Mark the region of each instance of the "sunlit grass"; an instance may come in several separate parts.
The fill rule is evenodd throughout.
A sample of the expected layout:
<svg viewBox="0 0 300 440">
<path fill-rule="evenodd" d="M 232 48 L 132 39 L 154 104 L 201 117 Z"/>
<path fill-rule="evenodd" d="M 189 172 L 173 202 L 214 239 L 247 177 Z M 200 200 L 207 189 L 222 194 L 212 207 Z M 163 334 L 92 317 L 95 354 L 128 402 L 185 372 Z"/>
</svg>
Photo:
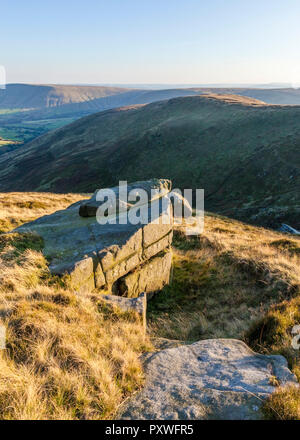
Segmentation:
<svg viewBox="0 0 300 440">
<path fill-rule="evenodd" d="M 143 370 L 139 358 L 140 354 L 152 346 L 144 336 L 142 323 L 139 316 L 104 307 L 97 292 L 83 295 L 71 290 L 60 280 L 50 276 L 47 263 L 42 253 L 43 241 L 36 235 L 14 233 L 0 236 L 0 322 L 7 330 L 6 350 L 0 350 L 0 419 L 107 419 L 113 416 L 124 399 L 142 386 L 144 378 Z M 61 209 L 83 197 L 79 195 L 29 194 L 2 194 L 0 200 L 2 220 L 7 220 L 5 230 L 41 215 Z"/>
<path fill-rule="evenodd" d="M 234 338 L 243 339 L 256 351 L 266 354 L 280 354 L 286 357 L 290 367 L 300 382 L 300 352 L 292 347 L 292 328 L 300 323 L 300 238 L 288 236 L 269 230 L 251 226 L 219 216 L 207 215 L 205 221 L 205 232 L 199 237 L 186 237 L 180 229 L 176 231 L 173 243 L 174 253 L 173 282 L 162 291 L 149 305 L 148 324 L 154 342 L 160 338 L 168 338 L 191 342 L 201 339 L 214 338 Z M 265 413 L 267 418 L 292 419 L 300 419 L 300 397 L 299 390 L 292 388 L 288 390 L 281 389 L 265 403 Z"/>
<path fill-rule="evenodd" d="M 244 339 L 255 351 L 285 355 L 295 375 L 300 379 L 300 367 L 299 352 L 291 348 L 292 326 L 300 324 L 300 304 L 299 300 L 300 270 L 299 238 L 248 225 L 222 217 L 207 214 L 205 221 L 205 232 L 199 237 L 186 237 L 180 227 L 175 233 L 173 245 L 174 257 L 172 284 L 166 288 L 149 303 L 148 322 L 148 336 L 144 339 L 142 324 L 137 316 L 103 307 L 98 292 L 81 295 L 71 289 L 61 280 L 50 275 L 47 263 L 42 253 L 43 242 L 40 237 L 30 234 L 0 234 L 0 325 L 7 327 L 7 349 L 0 351 L 0 419 L 90 419 L 113 418 L 123 400 L 143 385 L 144 375 L 139 356 L 151 347 L 149 336 L 155 343 L 161 338 L 191 342 L 201 339 L 224 337 Z M 6 232 L 23 223 L 65 207 L 87 196 L 78 194 L 61 195 L 44 193 L 1 193 L 0 198 L 0 230 Z M 267 418 L 299 419 L 300 392 L 295 388 L 279 389 L 266 403 L 264 409 Z"/>
</svg>

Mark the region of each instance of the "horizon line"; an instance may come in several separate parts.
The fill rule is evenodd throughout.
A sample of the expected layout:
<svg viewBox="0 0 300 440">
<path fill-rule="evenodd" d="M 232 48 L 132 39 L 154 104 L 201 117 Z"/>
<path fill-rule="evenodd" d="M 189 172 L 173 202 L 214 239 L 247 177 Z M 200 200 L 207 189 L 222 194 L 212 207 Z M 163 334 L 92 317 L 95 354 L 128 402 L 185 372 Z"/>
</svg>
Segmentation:
<svg viewBox="0 0 300 440">
<path fill-rule="evenodd" d="M 295 85 L 289 82 L 276 82 L 262 83 L 264 82 L 256 83 L 103 83 L 79 83 L 47 82 L 12 82 L 10 83 L 6 83 L 6 86 L 15 85 L 58 86 L 74 86 L 97 87 L 113 87 L 136 88 L 140 87 L 145 88 L 154 87 L 165 88 L 163 87 L 180 88 L 180 87 L 187 88 L 191 88 L 195 87 L 200 88 L 265 88 L 295 88 Z"/>
</svg>

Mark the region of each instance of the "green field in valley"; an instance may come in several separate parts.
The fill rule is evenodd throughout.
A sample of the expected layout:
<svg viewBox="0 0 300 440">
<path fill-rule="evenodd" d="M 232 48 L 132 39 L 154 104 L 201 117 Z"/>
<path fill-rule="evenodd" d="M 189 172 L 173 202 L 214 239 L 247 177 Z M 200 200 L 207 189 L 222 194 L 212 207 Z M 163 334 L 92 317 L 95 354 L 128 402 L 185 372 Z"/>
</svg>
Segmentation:
<svg viewBox="0 0 300 440">
<path fill-rule="evenodd" d="M 22 120 L 21 117 L 22 116 L 21 112 L 17 112 L 6 110 L 0 110 L 0 146 L 23 144 L 30 141 L 39 136 L 51 130 L 54 130 L 72 122 L 76 119 L 71 117 L 67 118 L 32 120 Z M 8 122 L 4 116 L 11 115 L 12 113 L 15 116 L 20 117 L 20 121 Z"/>
</svg>

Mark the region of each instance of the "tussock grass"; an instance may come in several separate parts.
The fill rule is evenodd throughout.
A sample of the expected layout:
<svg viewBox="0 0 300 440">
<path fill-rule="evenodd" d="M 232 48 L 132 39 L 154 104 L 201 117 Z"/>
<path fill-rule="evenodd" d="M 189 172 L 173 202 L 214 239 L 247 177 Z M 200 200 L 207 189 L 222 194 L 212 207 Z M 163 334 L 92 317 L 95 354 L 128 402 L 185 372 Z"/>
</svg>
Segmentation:
<svg viewBox="0 0 300 440">
<path fill-rule="evenodd" d="M 277 354 L 281 354 L 287 358 L 290 366 L 294 371 L 300 383 L 300 351 L 293 348 L 292 343 L 293 336 L 292 331 L 295 326 L 300 324 L 300 296 L 298 296 L 289 301 L 284 301 L 277 305 L 272 306 L 266 315 L 256 322 L 253 325 L 246 334 L 246 340 L 253 348 L 261 352 L 271 352 Z"/>
<path fill-rule="evenodd" d="M 44 243 L 37 235 L 12 233 L 8 235 L 0 235 L 0 324 L 6 327 L 6 350 L 0 350 L 0 419 L 95 419 L 112 418 L 123 400 L 143 384 L 144 377 L 139 358 L 140 354 L 152 346 L 144 336 L 142 323 L 136 314 L 123 313 L 117 309 L 110 309 L 101 302 L 97 293 L 79 295 L 61 282 L 50 276 L 46 260 L 41 252 Z M 33 207 L 32 202 L 39 202 L 37 194 L 7 194 L 2 200 L 1 216 L 5 219 L 3 203 L 15 222 L 8 220 L 11 226 L 40 215 L 41 210 L 48 213 L 64 207 L 82 196 L 67 196 L 47 195 L 49 204 L 45 209 L 41 205 Z M 25 204 L 20 206 L 21 198 Z"/>
<path fill-rule="evenodd" d="M 99 292 L 78 295 L 61 280 L 50 276 L 47 263 L 42 253 L 43 241 L 37 235 L 13 233 L 8 235 L 0 235 L 0 324 L 7 328 L 7 349 L 0 351 L 0 419 L 94 419 L 113 418 L 122 402 L 143 384 L 143 372 L 139 357 L 146 350 L 153 349 L 148 338 L 144 338 L 142 324 L 136 315 L 109 308 L 99 301 Z M 252 348 L 262 353 L 282 354 L 288 359 L 289 365 L 300 380 L 300 365 L 299 352 L 291 347 L 292 327 L 300 324 L 300 270 L 299 239 L 264 229 L 254 227 L 222 217 L 206 214 L 205 233 L 199 237 L 186 237 L 179 227 L 175 233 L 173 282 L 149 303 L 148 319 L 149 335 L 155 341 L 169 341 L 163 338 L 186 342 L 215 337 L 230 337 L 244 339 Z M 0 224 L 3 231 L 40 216 L 63 208 L 85 196 L 26 193 L 0 194 Z M 288 419 L 299 419 L 300 394 L 296 387 L 285 389 L 280 388 L 265 404 L 264 409 L 267 418 Z"/>
<path fill-rule="evenodd" d="M 200 338 L 221 337 L 244 338 L 246 331 L 268 312 L 272 306 L 299 294 L 300 278 L 299 256 L 283 249 L 273 246 L 273 241 L 283 240 L 283 235 L 266 229 L 249 226 L 239 222 L 218 216 L 207 215 L 205 221 L 205 232 L 199 237 L 186 237 L 180 228 L 176 231 L 173 243 L 174 249 L 174 265 L 172 285 L 165 288 L 150 304 L 149 310 L 150 326 L 154 335 L 159 337 L 174 338 L 194 341 Z M 300 242 L 295 239 L 296 244 Z"/>
<path fill-rule="evenodd" d="M 171 286 L 167 286 L 150 304 L 148 315 L 149 319 L 149 327 L 155 343 L 156 338 L 169 338 L 192 342 L 200 339 L 213 338 L 236 338 L 245 340 L 253 349 L 265 354 L 280 354 L 286 357 L 290 367 L 300 382 L 300 352 L 291 346 L 293 326 L 300 324 L 300 255 L 298 251 L 300 244 L 300 239 L 273 231 L 250 226 L 224 217 L 207 214 L 205 220 L 205 232 L 199 237 L 186 237 L 179 227 L 176 232 L 173 243 L 174 251 L 173 281 Z M 289 419 L 300 419 L 300 396 L 299 389 L 295 388 L 281 389 L 265 403 L 265 413 L 267 418 Z"/>
<path fill-rule="evenodd" d="M 285 388 L 279 388 L 267 401 L 264 405 L 263 410 L 265 415 L 267 419 L 280 420 L 300 420 L 300 388 L 296 387 L 287 387 Z"/>
</svg>

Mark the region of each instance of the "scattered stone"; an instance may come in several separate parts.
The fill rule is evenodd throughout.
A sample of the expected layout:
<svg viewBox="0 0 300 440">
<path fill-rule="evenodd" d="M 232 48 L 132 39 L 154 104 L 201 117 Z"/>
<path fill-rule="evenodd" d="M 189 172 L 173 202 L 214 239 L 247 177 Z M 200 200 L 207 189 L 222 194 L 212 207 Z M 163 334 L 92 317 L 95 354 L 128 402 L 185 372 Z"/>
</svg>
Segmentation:
<svg viewBox="0 0 300 440">
<path fill-rule="evenodd" d="M 276 390 L 274 378 L 282 385 L 297 385 L 297 380 L 288 368 L 286 359 L 281 356 L 267 356 L 254 353 L 249 347 L 241 341 L 230 339 L 213 339 L 200 341 L 191 345 L 186 345 L 157 352 L 147 357 L 145 362 L 146 382 L 144 389 L 127 402 L 120 415 L 122 419 L 171 420 L 254 420 L 263 418 L 260 408 L 264 400 Z"/>
<path fill-rule="evenodd" d="M 118 296 L 112 295 L 100 295 L 100 299 L 107 304 L 113 307 L 117 307 L 121 310 L 126 312 L 131 311 L 138 313 L 141 317 L 143 321 L 143 327 L 146 332 L 146 319 L 147 301 L 147 297 L 146 293 L 142 293 L 136 298 L 126 298 Z"/>
</svg>

